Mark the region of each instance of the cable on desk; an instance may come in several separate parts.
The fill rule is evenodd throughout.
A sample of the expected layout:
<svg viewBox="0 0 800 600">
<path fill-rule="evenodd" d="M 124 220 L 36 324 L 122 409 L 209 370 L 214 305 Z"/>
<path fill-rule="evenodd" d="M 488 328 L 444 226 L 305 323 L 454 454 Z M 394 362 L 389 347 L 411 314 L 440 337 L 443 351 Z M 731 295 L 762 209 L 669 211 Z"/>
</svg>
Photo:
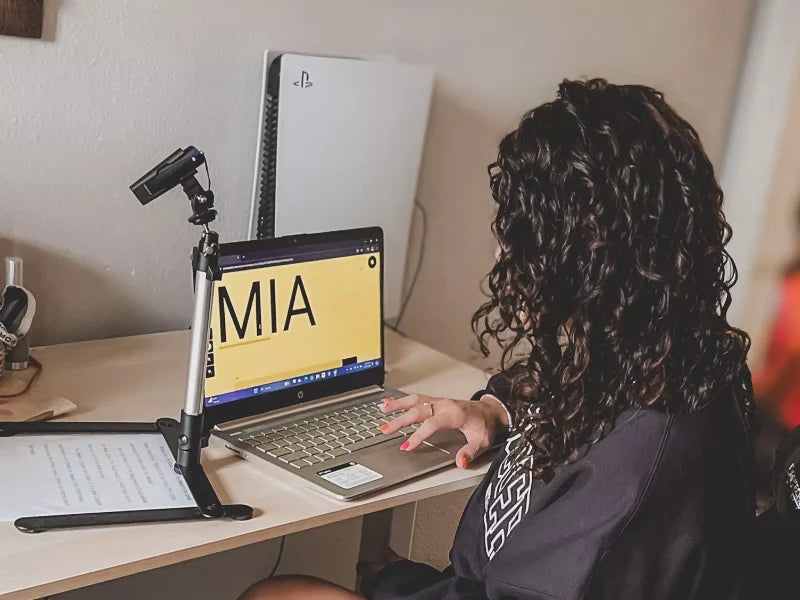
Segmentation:
<svg viewBox="0 0 800 600">
<path fill-rule="evenodd" d="M 22 395 L 28 392 L 32 385 L 42 372 L 43 368 L 41 363 L 31 355 L 29 358 L 29 363 L 37 370 L 21 391 L 9 394 L 0 394 L 0 399 L 14 398 Z"/>
<path fill-rule="evenodd" d="M 406 336 L 398 329 L 416 285 L 420 273 L 425 251 L 427 232 L 427 213 L 425 208 L 416 198 L 414 202 L 416 208 L 420 211 L 422 233 L 421 231 L 420 245 L 417 262 L 408 290 L 402 302 L 398 316 L 392 325 L 385 323 L 389 328 L 397 333 Z"/>
<path fill-rule="evenodd" d="M 267 578 L 268 579 L 273 578 L 277 571 L 281 562 L 284 551 L 286 539 L 285 535 L 281 537 L 281 539 L 278 554 L 274 565 Z"/>
</svg>

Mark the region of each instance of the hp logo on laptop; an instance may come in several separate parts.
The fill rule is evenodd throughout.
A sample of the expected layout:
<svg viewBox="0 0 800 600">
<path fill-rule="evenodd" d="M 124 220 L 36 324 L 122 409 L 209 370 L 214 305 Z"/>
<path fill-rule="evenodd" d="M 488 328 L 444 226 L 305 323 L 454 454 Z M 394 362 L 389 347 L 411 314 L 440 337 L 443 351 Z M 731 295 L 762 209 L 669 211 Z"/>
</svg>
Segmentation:
<svg viewBox="0 0 800 600">
<path fill-rule="evenodd" d="M 301 390 L 297 392 L 297 397 L 298 399 L 302 399 L 304 396 L 304 392 Z"/>
<path fill-rule="evenodd" d="M 294 81 L 293 85 L 297 87 L 306 88 L 310 87 L 314 84 L 310 80 L 310 76 L 305 70 L 301 71 L 301 76 L 299 80 Z"/>
</svg>

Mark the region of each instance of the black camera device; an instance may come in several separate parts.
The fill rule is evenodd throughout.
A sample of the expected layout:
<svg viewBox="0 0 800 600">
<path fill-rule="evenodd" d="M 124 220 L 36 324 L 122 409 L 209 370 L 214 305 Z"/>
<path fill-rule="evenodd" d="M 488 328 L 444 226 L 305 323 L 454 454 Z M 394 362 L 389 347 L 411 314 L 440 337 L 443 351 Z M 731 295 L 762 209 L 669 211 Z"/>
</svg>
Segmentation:
<svg viewBox="0 0 800 600">
<path fill-rule="evenodd" d="M 206 163 L 204 154 L 192 145 L 184 149 L 179 148 L 131 185 L 130 189 L 143 206 L 180 184 L 191 201 L 193 213 L 189 220 L 193 225 L 204 225 L 214 220 L 217 213 L 213 208 L 214 196 L 210 190 L 204 190 L 195 177 L 198 168 Z"/>
</svg>

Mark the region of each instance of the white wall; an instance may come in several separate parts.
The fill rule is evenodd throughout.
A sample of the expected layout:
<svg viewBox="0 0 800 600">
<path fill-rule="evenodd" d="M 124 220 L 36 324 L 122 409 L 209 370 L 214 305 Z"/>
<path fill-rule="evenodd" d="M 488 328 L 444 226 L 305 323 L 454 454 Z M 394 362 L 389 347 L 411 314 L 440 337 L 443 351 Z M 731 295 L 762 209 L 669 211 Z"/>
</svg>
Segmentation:
<svg viewBox="0 0 800 600">
<path fill-rule="evenodd" d="M 754 218 L 749 225 L 753 230 L 748 240 L 751 245 L 745 257 L 749 259 L 744 279 L 740 280 L 737 298 L 745 300 L 738 313 L 738 322 L 752 337 L 752 347 L 749 357 L 751 366 L 757 367 L 764 358 L 772 318 L 777 307 L 782 282 L 787 266 L 797 259 L 798 247 L 798 213 L 800 202 L 800 98 L 800 60 L 794 70 L 794 90 L 787 98 L 787 113 L 775 141 L 777 157 L 767 167 L 763 184 L 761 202 L 748 201 L 749 196 L 740 196 L 744 211 L 753 210 L 756 206 L 764 212 L 759 219 Z M 741 243 L 739 249 L 743 254 L 746 248 Z"/>
<path fill-rule="evenodd" d="M 224 239 L 242 238 L 246 231 L 256 133 L 262 51 L 265 47 L 347 55 L 394 55 L 401 61 L 432 64 L 438 76 L 418 196 L 431 214 L 428 250 L 419 284 L 405 320 L 405 330 L 463 359 L 472 356 L 468 318 L 480 300 L 478 282 L 491 261 L 492 241 L 487 227 L 492 205 L 486 190 L 485 164 L 491 161 L 501 134 L 513 127 L 524 110 L 553 97 L 559 79 L 592 75 L 657 85 L 699 129 L 713 158 L 720 156 L 752 0 L 604 1 L 529 2 L 324 0 L 95 2 L 88 0 L 47 0 L 46 42 L 0 36 L 0 254 L 19 253 L 27 260 L 27 281 L 41 302 L 32 342 L 47 343 L 187 327 L 191 300 L 187 260 L 197 233 L 185 221 L 189 209 L 178 191 L 142 209 L 126 186 L 176 147 L 194 143 L 208 154 L 222 216 L 218 227 Z"/>
<path fill-rule="evenodd" d="M 189 210 L 178 192 L 142 209 L 126 186 L 176 147 L 192 143 L 208 154 L 222 218 L 218 227 L 225 240 L 244 236 L 247 224 L 259 101 L 261 57 L 264 48 L 346 55 L 392 55 L 401 61 L 433 65 L 437 80 L 418 196 L 429 212 L 429 236 L 423 271 L 402 328 L 412 335 L 461 359 L 475 358 L 468 319 L 480 300 L 479 280 L 489 267 L 494 246 L 488 227 L 492 210 L 484 166 L 493 160 L 499 139 L 527 109 L 552 98 L 561 78 L 601 75 L 618 82 L 654 84 L 697 127 L 714 161 L 720 159 L 753 0 L 646 0 L 566 0 L 558 2 L 451 0 L 393 0 L 136 1 L 46 0 L 46 42 L 0 36 L 0 254 L 19 253 L 26 259 L 26 280 L 39 299 L 40 312 L 32 338 L 35 344 L 187 327 L 190 309 L 188 255 L 197 233 L 185 221 Z M 443 561 L 454 524 L 433 518 L 450 499 L 420 505 L 419 555 Z M 249 576 L 229 560 L 219 567 L 233 582 Z"/>
<path fill-rule="evenodd" d="M 770 224 L 770 211 L 779 213 L 777 223 L 794 223 L 793 213 L 789 206 L 795 199 L 780 198 L 780 189 L 776 190 L 777 180 L 787 178 L 777 172 L 781 162 L 781 154 L 792 153 L 789 146 L 797 136 L 789 126 L 790 111 L 797 108 L 793 90 L 800 62 L 800 3 L 795 0 L 763 0 L 758 6 L 737 95 L 737 99 L 721 181 L 725 196 L 726 214 L 735 231 L 728 249 L 737 266 L 739 278 L 734 297 L 740 299 L 732 305 L 729 317 L 732 322 L 745 328 L 757 326 L 753 319 L 754 300 L 766 289 L 763 269 L 758 270 L 757 260 L 765 258 L 764 246 L 774 244 L 774 218 Z M 785 206 L 790 211 L 772 210 L 777 206 Z M 795 162 L 791 173 L 798 172 Z"/>
</svg>

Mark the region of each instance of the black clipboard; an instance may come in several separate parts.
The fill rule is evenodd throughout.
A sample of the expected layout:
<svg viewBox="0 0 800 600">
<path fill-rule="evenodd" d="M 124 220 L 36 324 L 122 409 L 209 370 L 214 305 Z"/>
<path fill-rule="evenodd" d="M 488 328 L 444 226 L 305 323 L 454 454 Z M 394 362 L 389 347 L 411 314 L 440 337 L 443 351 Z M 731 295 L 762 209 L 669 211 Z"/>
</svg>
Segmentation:
<svg viewBox="0 0 800 600">
<path fill-rule="evenodd" d="M 182 475 L 195 502 L 195 507 L 152 509 L 22 517 L 15 520 L 14 525 L 20 531 L 26 533 L 37 533 L 50 530 L 127 524 L 227 518 L 235 520 L 247 520 L 253 517 L 253 507 L 240 504 L 223 505 L 219 500 L 202 466 L 198 464 L 190 468 L 180 468 L 176 466 L 176 471 Z M 0 422 L 0 438 L 20 434 L 162 433 L 173 457 L 177 459 L 179 424 L 175 419 L 161 418 L 154 423 L 139 422 Z"/>
</svg>

